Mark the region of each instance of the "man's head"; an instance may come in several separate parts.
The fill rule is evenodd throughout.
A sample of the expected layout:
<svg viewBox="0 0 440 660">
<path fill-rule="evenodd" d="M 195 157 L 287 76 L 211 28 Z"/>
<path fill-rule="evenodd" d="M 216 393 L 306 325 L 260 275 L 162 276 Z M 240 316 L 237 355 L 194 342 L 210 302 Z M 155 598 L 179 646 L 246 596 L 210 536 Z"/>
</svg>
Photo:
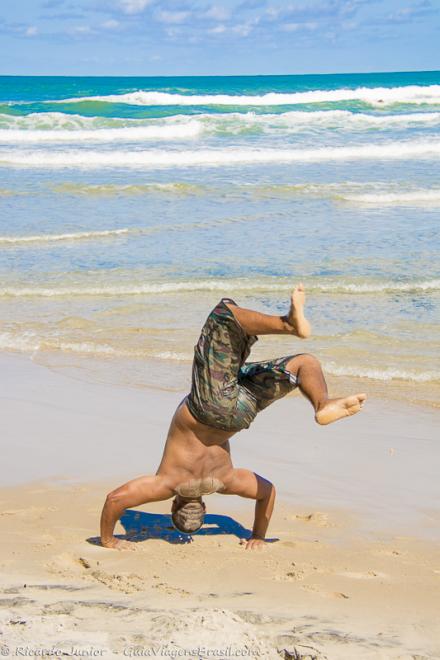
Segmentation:
<svg viewBox="0 0 440 660">
<path fill-rule="evenodd" d="M 177 494 L 172 503 L 172 521 L 175 527 L 180 531 L 187 534 L 191 534 L 196 532 L 202 527 L 206 510 L 206 506 L 201 497 L 195 498 L 184 498 Z"/>
</svg>

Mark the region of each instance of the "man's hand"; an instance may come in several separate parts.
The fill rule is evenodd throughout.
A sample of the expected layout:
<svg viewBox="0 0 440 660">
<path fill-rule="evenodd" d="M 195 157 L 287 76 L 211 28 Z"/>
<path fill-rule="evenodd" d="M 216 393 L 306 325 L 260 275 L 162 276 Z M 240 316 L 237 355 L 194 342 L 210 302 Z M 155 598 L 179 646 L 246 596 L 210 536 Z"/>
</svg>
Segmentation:
<svg viewBox="0 0 440 660">
<path fill-rule="evenodd" d="M 264 539 L 257 537 L 252 536 L 248 539 L 241 539 L 240 544 L 245 546 L 245 550 L 264 550 L 266 547 L 266 543 Z"/>
<path fill-rule="evenodd" d="M 224 488 L 221 493 L 228 494 L 233 494 L 256 500 L 254 522 L 251 536 L 248 540 L 242 541 L 246 546 L 246 549 L 260 549 L 264 547 L 266 541 L 264 541 L 274 505 L 275 497 L 275 488 L 271 482 L 252 471 L 236 468 L 223 477 Z"/>
</svg>

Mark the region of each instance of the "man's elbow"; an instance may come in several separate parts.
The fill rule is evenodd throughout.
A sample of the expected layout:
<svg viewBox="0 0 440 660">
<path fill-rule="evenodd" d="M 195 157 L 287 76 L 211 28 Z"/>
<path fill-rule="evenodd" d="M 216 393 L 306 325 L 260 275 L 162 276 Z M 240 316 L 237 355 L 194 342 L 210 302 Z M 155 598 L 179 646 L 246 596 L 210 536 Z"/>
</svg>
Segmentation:
<svg viewBox="0 0 440 660">
<path fill-rule="evenodd" d="M 117 489 L 107 494 L 105 502 L 105 506 L 111 509 L 115 508 L 119 508 L 124 505 L 126 498 L 127 494 L 124 489 Z"/>
<path fill-rule="evenodd" d="M 263 491 L 257 499 L 262 501 L 264 500 L 268 501 L 271 500 L 275 500 L 276 495 L 276 491 L 275 487 L 272 483 L 267 481 L 265 485 L 265 487 Z"/>
</svg>

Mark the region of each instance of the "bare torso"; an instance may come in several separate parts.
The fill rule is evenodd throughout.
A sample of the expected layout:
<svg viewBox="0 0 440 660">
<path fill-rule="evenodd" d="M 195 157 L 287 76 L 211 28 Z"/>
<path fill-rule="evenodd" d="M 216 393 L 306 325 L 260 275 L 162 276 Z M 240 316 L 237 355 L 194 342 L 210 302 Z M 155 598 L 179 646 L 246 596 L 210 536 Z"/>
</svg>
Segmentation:
<svg viewBox="0 0 440 660">
<path fill-rule="evenodd" d="M 200 495 L 222 490 L 230 472 L 233 468 L 230 455 L 229 438 L 235 434 L 207 426 L 196 420 L 187 407 L 185 398 L 179 405 L 172 419 L 168 433 L 161 462 L 156 474 L 165 477 L 173 490 L 185 496 L 185 492 L 196 492 Z"/>
</svg>

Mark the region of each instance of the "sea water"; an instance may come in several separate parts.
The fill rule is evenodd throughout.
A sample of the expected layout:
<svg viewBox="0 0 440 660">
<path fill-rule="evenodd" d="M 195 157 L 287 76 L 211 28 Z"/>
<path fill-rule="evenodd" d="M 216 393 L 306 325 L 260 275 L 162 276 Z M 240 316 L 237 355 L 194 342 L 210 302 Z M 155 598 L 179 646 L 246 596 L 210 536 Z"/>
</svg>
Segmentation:
<svg viewBox="0 0 440 660">
<path fill-rule="evenodd" d="M 354 386 L 373 394 L 395 395 L 436 404 L 440 387 L 440 268 L 438 259 L 440 196 L 440 72 L 382 74 L 171 78 L 94 78 L 0 77 L 0 350 L 23 352 L 39 362 L 87 378 L 145 386 L 178 389 L 189 387 L 193 347 L 204 319 L 221 296 L 229 296 L 241 305 L 276 314 L 287 312 L 291 287 L 303 280 L 307 293 L 307 311 L 313 326 L 313 337 L 305 343 L 288 336 L 263 337 L 254 347 L 251 360 L 310 351 L 320 359 L 337 395 Z"/>
</svg>

